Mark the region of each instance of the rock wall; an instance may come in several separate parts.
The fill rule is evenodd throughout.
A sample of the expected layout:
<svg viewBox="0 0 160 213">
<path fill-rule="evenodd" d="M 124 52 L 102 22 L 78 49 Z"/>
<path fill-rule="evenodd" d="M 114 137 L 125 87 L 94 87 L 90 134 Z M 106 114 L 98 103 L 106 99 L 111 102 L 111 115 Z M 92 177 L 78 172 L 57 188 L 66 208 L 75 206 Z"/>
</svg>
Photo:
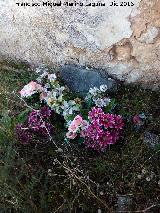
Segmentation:
<svg viewBox="0 0 160 213">
<path fill-rule="evenodd" d="M 122 0 L 111 1 L 107 0 L 101 1 L 106 6 L 98 6 L 101 4 L 93 5 L 99 1 L 88 0 L 74 1 L 68 0 L 68 3 L 74 2 L 74 6 L 68 6 L 64 5 L 64 1 L 61 1 L 61 6 L 53 6 L 56 1 L 30 0 L 26 1 L 16 0 L 0 0 L 0 55 L 25 60 L 33 64 L 44 63 L 61 65 L 65 63 L 79 64 L 89 67 L 102 68 L 119 79 L 128 82 L 137 82 L 157 90 L 160 84 L 160 0 L 140 0 L 124 1 L 121 7 Z M 118 6 L 110 6 L 114 3 Z M 91 1 L 92 6 L 88 5 Z"/>
</svg>

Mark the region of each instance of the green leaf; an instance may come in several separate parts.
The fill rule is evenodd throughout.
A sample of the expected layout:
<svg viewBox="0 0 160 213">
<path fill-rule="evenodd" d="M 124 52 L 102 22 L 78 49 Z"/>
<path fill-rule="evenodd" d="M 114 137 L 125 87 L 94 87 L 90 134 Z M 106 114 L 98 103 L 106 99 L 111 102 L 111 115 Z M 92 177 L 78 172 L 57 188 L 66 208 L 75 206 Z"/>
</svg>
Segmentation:
<svg viewBox="0 0 160 213">
<path fill-rule="evenodd" d="M 88 99 L 86 102 L 86 108 L 90 109 L 92 106 L 92 99 Z"/>
<path fill-rule="evenodd" d="M 78 140 L 79 145 L 80 144 L 84 143 L 84 138 L 79 137 Z"/>
<path fill-rule="evenodd" d="M 114 109 L 116 105 L 116 103 L 115 99 L 111 99 L 110 103 L 105 107 L 104 106 L 104 111 L 105 113 L 112 112 L 113 108 Z"/>
<path fill-rule="evenodd" d="M 31 109 L 28 108 L 26 109 L 19 114 L 16 120 L 18 124 L 19 123 L 24 123 L 26 121 L 28 113 L 31 112 Z"/>
<path fill-rule="evenodd" d="M 82 114 L 83 119 L 88 119 L 88 114 L 89 110 L 87 109 L 81 109 L 80 112 L 81 116 Z"/>
<path fill-rule="evenodd" d="M 73 115 L 68 115 L 66 119 L 66 121 L 72 121 L 75 117 L 77 115 L 71 114 Z"/>
<path fill-rule="evenodd" d="M 12 125 L 12 120 L 10 116 L 9 117 L 8 112 L 4 112 L 4 115 L 3 113 L 2 117 L 0 121 L 1 125 L 2 125 L 6 128 L 9 129 Z"/>
</svg>

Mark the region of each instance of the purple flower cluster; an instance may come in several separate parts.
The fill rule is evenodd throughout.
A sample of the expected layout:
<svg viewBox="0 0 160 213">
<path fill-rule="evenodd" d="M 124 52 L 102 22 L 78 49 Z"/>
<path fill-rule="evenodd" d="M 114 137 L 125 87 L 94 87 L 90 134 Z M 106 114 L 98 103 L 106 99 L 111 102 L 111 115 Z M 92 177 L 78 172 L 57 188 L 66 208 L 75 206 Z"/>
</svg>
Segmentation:
<svg viewBox="0 0 160 213">
<path fill-rule="evenodd" d="M 45 120 L 50 117 L 51 113 L 51 111 L 48 107 L 44 106 L 39 110 L 34 110 L 28 114 L 27 121 L 23 124 L 17 124 L 16 127 L 16 134 L 19 141 L 24 144 L 28 144 L 32 140 L 34 135 L 38 135 L 44 137 L 46 137 L 48 134 L 52 129 L 52 125 Z"/>
<path fill-rule="evenodd" d="M 19 142 L 23 144 L 27 144 L 31 142 L 30 141 L 32 140 L 32 134 L 30 130 L 26 126 L 21 124 L 17 124 L 16 127 L 15 131 L 16 135 L 17 138 Z"/>
<path fill-rule="evenodd" d="M 120 115 L 109 114 L 105 114 L 101 108 L 98 108 L 94 107 L 89 111 L 88 116 L 89 120 L 89 124 L 86 129 L 81 132 L 81 138 L 82 136 L 85 140 L 84 142 L 86 146 L 94 149 L 95 150 L 102 151 L 106 149 L 106 148 L 109 144 L 113 144 L 119 139 L 120 133 L 124 125 L 123 121 Z"/>
</svg>

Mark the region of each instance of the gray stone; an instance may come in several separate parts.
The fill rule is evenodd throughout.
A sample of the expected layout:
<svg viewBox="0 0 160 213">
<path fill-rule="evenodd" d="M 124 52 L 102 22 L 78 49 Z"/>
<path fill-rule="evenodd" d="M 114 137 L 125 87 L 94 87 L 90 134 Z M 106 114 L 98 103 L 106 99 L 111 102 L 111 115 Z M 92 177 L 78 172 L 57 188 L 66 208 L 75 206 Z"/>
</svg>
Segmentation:
<svg viewBox="0 0 160 213">
<path fill-rule="evenodd" d="M 160 145 L 160 140 L 159 136 L 151 132 L 148 131 L 144 133 L 144 138 L 143 139 L 144 143 L 148 145 L 149 147 L 153 149 L 158 145 Z"/>
<path fill-rule="evenodd" d="M 117 200 L 117 207 L 116 212 L 118 213 L 119 212 L 123 212 L 124 211 L 129 212 L 130 206 L 131 208 L 132 200 L 129 196 L 123 195 L 118 195 Z"/>
<path fill-rule="evenodd" d="M 108 87 L 108 92 L 112 92 L 116 90 L 117 86 L 116 81 L 110 78 L 109 79 L 106 73 L 105 75 L 102 71 L 94 69 L 88 69 L 80 66 L 70 65 L 64 65 L 63 67 L 62 65 L 60 72 L 60 76 L 64 82 L 69 88 L 72 92 L 77 93 L 81 96 L 85 97 L 84 96 L 86 95 L 90 88 L 97 87 L 99 88 L 101 84 L 102 85 L 107 85 Z"/>
</svg>

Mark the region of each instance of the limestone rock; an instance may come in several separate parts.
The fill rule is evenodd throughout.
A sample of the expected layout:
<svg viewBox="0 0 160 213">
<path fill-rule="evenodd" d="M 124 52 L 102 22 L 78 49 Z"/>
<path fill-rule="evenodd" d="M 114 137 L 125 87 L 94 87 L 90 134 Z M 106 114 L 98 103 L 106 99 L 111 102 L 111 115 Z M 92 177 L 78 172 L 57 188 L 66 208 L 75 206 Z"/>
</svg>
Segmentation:
<svg viewBox="0 0 160 213">
<path fill-rule="evenodd" d="M 92 67 L 99 69 L 103 68 L 111 75 L 113 75 L 119 79 L 127 82 L 138 83 L 149 88 L 158 89 L 160 85 L 160 30 L 160 5 L 158 0 L 132 0 L 133 5 L 128 1 L 124 1 L 123 6 L 120 0 L 113 1 L 103 0 L 106 6 L 87 6 L 88 0 L 82 0 L 83 6 L 78 5 L 69 6 L 63 5 L 63 0 L 61 6 L 54 6 L 52 1 L 37 1 L 36 7 L 33 0 L 26 1 L 31 6 L 18 5 L 16 0 L 0 0 L 0 55 L 11 58 L 24 60 L 34 64 L 45 63 L 51 65 L 73 64 Z M 111 2 L 115 2 L 117 6 L 111 6 Z M 75 1 L 69 0 L 70 3 Z"/>
<path fill-rule="evenodd" d="M 143 43 L 149 44 L 154 43 L 154 39 L 158 36 L 159 32 L 159 29 L 153 26 L 152 28 L 152 26 L 148 28 L 146 32 L 142 34 L 140 38 L 138 40 Z"/>
</svg>

